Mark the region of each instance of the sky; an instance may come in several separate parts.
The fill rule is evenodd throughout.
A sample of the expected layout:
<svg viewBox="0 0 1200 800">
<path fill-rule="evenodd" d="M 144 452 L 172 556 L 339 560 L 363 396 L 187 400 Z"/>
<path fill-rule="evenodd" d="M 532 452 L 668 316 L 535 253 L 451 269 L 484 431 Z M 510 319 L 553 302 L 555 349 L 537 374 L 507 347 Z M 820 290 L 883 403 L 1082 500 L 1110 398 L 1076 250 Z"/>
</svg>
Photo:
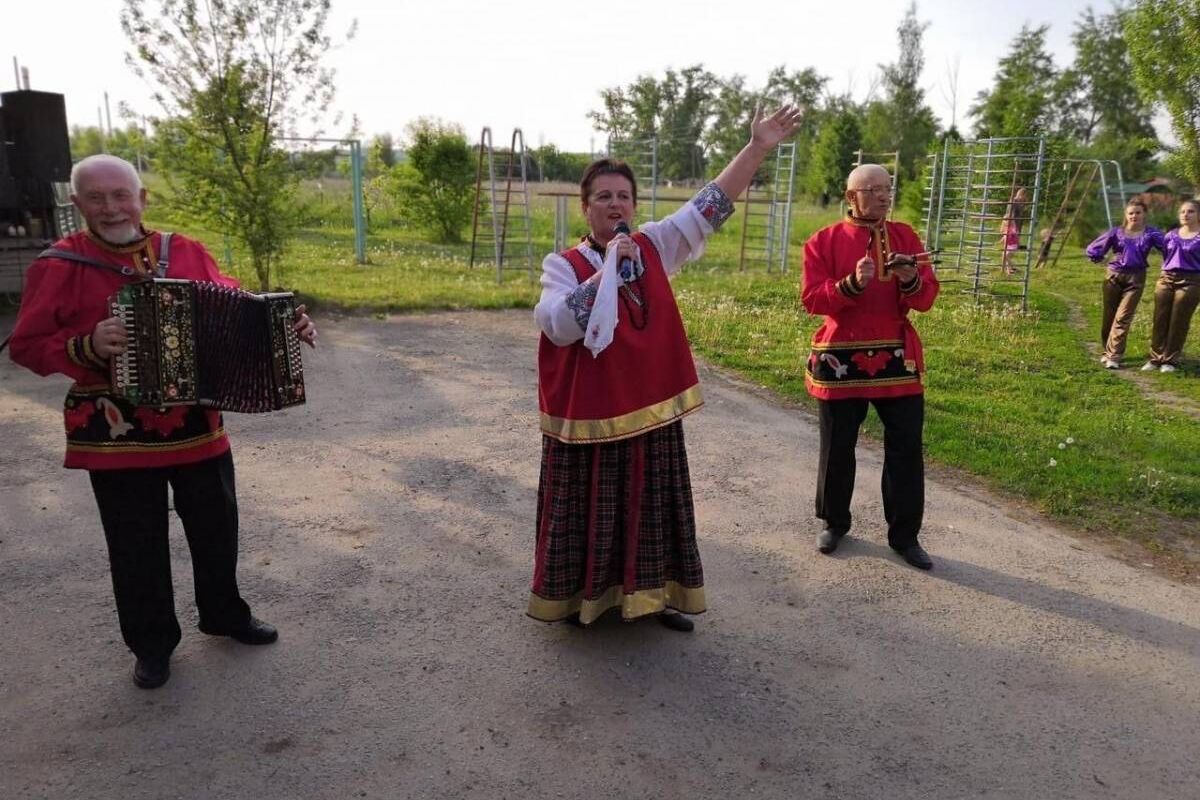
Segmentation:
<svg viewBox="0 0 1200 800">
<path fill-rule="evenodd" d="M 326 134 L 346 135 L 354 113 L 365 136 L 387 132 L 401 139 L 406 123 L 428 115 L 461 124 L 471 142 L 489 125 L 496 145 L 507 142 L 515 126 L 522 129 L 528 148 L 551 142 L 564 151 L 593 152 L 603 149 L 605 135 L 594 131 L 586 113 L 600 107 L 600 90 L 699 63 L 718 76 L 745 75 L 749 87 L 761 87 L 771 69 L 782 64 L 791 71 L 811 67 L 830 78 L 829 89 L 863 99 L 878 75 L 878 66 L 898 59 L 897 28 L 909 0 L 828 1 L 792 0 L 613 0 L 603 3 L 562 0 L 513 0 L 501 2 L 458 0 L 334 0 L 329 32 L 339 38 L 357 20 L 357 35 L 328 56 L 328 64 L 337 70 L 335 111 L 343 120 L 326 124 Z M 124 62 L 129 47 L 118 25 L 122 0 L 47 0 L 6 4 L 0 27 L 0 92 L 16 88 L 12 58 L 30 71 L 30 88 L 65 94 L 69 124 L 97 125 L 107 92 L 114 126 L 122 125 L 117 109 L 122 102 L 142 113 L 155 113 L 150 89 Z M 1110 5 L 1082 0 L 919 0 L 918 18 L 930 23 L 924 38 L 926 99 L 945 126 L 952 120 L 951 74 L 957 64 L 957 119 L 960 129 L 970 130 L 965 110 L 992 81 L 998 64 L 1023 24 L 1050 24 L 1047 46 L 1060 68 L 1073 59 L 1070 35 L 1080 14 L 1088 5 L 1107 13 Z"/>
</svg>

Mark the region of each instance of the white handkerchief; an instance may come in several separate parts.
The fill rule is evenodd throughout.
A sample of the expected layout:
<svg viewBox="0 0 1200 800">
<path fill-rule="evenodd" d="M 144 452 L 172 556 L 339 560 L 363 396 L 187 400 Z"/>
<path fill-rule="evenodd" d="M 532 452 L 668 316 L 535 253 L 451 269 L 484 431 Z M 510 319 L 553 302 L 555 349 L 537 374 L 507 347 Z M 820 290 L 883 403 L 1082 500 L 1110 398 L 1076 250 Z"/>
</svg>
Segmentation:
<svg viewBox="0 0 1200 800">
<path fill-rule="evenodd" d="M 617 269 L 617 249 L 613 248 L 606 256 L 601 273 L 600 283 L 590 316 L 587 330 L 584 339 L 584 345 L 596 358 L 612 341 L 615 328 L 618 321 L 617 314 L 617 293 L 622 281 Z"/>
</svg>

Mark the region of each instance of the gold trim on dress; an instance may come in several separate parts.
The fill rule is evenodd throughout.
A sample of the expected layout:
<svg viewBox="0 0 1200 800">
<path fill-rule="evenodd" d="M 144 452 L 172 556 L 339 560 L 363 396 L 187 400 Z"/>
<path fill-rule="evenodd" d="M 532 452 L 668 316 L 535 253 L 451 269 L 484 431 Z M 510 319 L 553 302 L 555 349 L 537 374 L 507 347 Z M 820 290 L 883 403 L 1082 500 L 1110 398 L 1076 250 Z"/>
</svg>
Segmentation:
<svg viewBox="0 0 1200 800">
<path fill-rule="evenodd" d="M 527 611 L 528 616 L 546 622 L 560 621 L 578 612 L 581 624 L 590 624 L 610 609 L 620 607 L 622 620 L 632 620 L 645 616 L 660 613 L 669 608 L 688 614 L 698 614 L 707 610 L 704 587 L 688 588 L 674 581 L 668 581 L 664 587 L 640 590 L 626 594 L 622 585 L 612 586 L 596 599 L 584 599 L 582 591 L 565 600 L 550 600 L 531 593 Z"/>
<path fill-rule="evenodd" d="M 97 453 L 107 453 L 117 450 L 122 453 L 169 452 L 192 448 L 218 440 L 225 435 L 223 425 L 212 432 L 184 440 L 160 443 L 119 441 L 92 443 L 84 443 L 68 441 L 67 448 L 68 452 Z"/>
<path fill-rule="evenodd" d="M 672 398 L 620 416 L 604 419 L 576 420 L 554 417 L 543 412 L 541 416 L 541 429 L 545 434 L 565 443 L 603 443 L 637 436 L 666 425 L 700 408 L 704 404 L 699 383 Z"/>
<path fill-rule="evenodd" d="M 898 348 L 903 347 L 904 343 L 902 339 L 890 339 L 888 340 L 847 341 L 812 343 L 811 349 L 815 351 L 823 351 L 870 348 L 881 349 L 892 347 Z"/>
<path fill-rule="evenodd" d="M 892 378 L 822 381 L 814 377 L 811 372 L 806 372 L 806 377 L 815 386 L 823 388 L 864 387 L 901 385 L 911 383 L 923 383 L 923 380 L 919 374 Z"/>
</svg>

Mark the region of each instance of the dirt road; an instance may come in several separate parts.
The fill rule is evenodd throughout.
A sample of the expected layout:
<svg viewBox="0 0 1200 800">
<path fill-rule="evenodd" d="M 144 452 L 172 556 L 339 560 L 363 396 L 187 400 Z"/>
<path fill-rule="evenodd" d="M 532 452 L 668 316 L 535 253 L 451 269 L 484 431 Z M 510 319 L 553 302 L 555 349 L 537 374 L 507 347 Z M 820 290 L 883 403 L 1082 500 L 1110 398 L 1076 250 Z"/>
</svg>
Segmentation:
<svg viewBox="0 0 1200 800">
<path fill-rule="evenodd" d="M 746 798 L 1186 798 L 1200 796 L 1200 591 L 1117 561 L 976 491 L 931 483 L 924 543 L 938 563 L 930 575 L 906 567 L 884 545 L 877 446 L 861 446 L 855 532 L 833 558 L 816 554 L 811 509 L 816 433 L 812 420 L 705 370 L 706 408 L 686 421 L 710 609 L 690 636 L 645 623 L 604 622 L 591 631 L 534 622 L 523 615 L 530 569 L 538 457 L 533 324 L 527 311 L 323 320 L 322 348 L 307 359 L 311 404 L 269 417 L 230 416 L 242 514 L 242 589 L 258 614 L 282 630 L 278 645 L 253 649 L 198 633 L 182 531 L 173 528 L 177 603 L 184 632 L 166 688 L 136 690 L 115 619 L 103 542 L 85 473 L 61 471 L 61 382 L 0 365 L 0 798 Z"/>
</svg>

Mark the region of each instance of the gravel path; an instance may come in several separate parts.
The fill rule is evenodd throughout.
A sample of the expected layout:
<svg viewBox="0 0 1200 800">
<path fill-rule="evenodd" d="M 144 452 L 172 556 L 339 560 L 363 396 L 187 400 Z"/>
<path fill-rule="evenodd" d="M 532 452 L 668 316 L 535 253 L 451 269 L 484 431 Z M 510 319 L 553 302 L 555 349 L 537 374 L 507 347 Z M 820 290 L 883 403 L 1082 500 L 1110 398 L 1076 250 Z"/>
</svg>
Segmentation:
<svg viewBox="0 0 1200 800">
<path fill-rule="evenodd" d="M 523 615 L 530 572 L 538 456 L 533 330 L 527 311 L 322 320 L 322 348 L 307 359 L 311 404 L 273 416 L 230 416 L 242 509 L 241 587 L 257 614 L 281 627 L 279 645 L 252 649 L 197 633 L 186 547 L 177 524 L 172 530 L 177 602 L 184 634 L 165 689 L 136 690 L 116 624 L 103 541 L 85 473 L 61 471 L 61 380 L 44 380 L 0 362 L 0 798 L 688 798 L 1182 798 L 1200 795 L 1200 589 L 1121 562 L 977 490 L 931 482 L 924 543 L 938 563 L 929 575 L 909 568 L 887 550 L 878 490 L 880 453 L 876 445 L 861 446 L 855 532 L 832 558 L 816 554 L 811 506 L 817 433 L 811 418 L 704 369 L 706 408 L 686 421 L 710 610 L 689 636 L 653 624 L 605 621 L 591 631 L 534 622 Z"/>
</svg>

